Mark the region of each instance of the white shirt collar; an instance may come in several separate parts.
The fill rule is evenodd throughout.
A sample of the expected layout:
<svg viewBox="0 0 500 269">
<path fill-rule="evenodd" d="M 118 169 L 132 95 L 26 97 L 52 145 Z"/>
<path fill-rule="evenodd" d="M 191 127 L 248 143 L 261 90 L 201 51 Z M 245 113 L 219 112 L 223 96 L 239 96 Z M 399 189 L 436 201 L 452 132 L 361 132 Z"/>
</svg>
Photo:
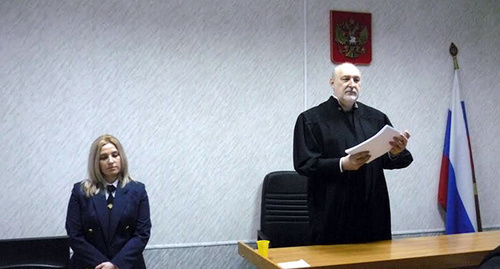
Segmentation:
<svg viewBox="0 0 500 269">
<path fill-rule="evenodd" d="M 107 183 L 106 186 L 111 185 L 112 185 L 116 188 L 118 188 L 118 182 L 119 180 L 118 179 L 116 180 L 111 184 Z M 107 192 L 107 187 L 106 190 Z"/>
<path fill-rule="evenodd" d="M 111 184 L 107 183 L 106 186 L 111 185 L 116 186 L 114 187 L 118 188 L 118 181 L 120 180 L 116 180 Z M 107 189 L 107 187 L 105 187 L 105 195 L 107 200 L 110 194 Z M 115 194 L 116 192 L 116 188 L 114 192 Z"/>
</svg>

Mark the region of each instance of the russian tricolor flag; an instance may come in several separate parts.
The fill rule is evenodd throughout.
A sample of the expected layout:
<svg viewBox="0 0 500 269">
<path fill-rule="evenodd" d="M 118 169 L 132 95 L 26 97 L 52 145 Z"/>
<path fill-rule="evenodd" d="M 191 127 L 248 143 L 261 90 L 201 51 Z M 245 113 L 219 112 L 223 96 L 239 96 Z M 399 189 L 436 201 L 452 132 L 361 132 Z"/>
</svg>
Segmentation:
<svg viewBox="0 0 500 269">
<path fill-rule="evenodd" d="M 446 209 L 446 234 L 450 234 L 474 232 L 478 232 L 478 225 L 476 208 L 475 193 L 474 170 L 470 144 L 465 105 L 464 101 L 460 98 L 460 93 L 458 69 L 455 69 L 453 86 L 453 90 L 451 106 L 448 112 L 446 131 L 441 167 L 438 197 L 438 203 Z"/>
</svg>

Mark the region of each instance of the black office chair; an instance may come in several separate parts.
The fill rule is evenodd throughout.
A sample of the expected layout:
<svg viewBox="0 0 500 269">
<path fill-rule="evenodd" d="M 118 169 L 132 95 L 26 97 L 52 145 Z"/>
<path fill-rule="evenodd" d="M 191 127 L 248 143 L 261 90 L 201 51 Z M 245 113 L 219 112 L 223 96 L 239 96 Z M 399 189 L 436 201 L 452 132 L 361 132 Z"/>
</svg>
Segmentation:
<svg viewBox="0 0 500 269">
<path fill-rule="evenodd" d="M 55 237 L 29 238 L 13 239 L 8 239 L 0 240 L 0 269 L 52 269 L 57 268 L 61 269 L 65 268 L 69 268 L 70 249 L 69 242 L 69 238 L 66 236 L 57 236 Z"/>
<path fill-rule="evenodd" d="M 498 247 L 487 255 L 482 261 L 478 269 L 496 269 L 500 268 L 500 246 L 498 246 Z"/>
<path fill-rule="evenodd" d="M 257 233 L 258 240 L 270 240 L 270 247 L 282 247 L 306 245 L 308 241 L 309 219 L 309 215 L 307 203 L 307 177 L 304 177 L 293 171 L 278 171 L 267 174 L 264 180 L 262 191 L 260 231 L 259 229 Z"/>
</svg>

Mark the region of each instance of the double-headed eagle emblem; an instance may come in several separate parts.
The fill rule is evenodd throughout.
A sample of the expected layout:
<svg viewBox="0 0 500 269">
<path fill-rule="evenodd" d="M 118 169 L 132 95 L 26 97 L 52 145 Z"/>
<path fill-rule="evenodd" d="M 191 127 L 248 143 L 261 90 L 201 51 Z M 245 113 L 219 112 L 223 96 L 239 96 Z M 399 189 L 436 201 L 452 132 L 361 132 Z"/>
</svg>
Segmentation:
<svg viewBox="0 0 500 269">
<path fill-rule="evenodd" d="M 360 56 L 360 54 L 364 54 L 366 50 L 364 46 L 368 40 L 368 27 L 356 22 L 352 18 L 347 21 L 338 23 L 335 27 L 335 41 L 338 45 L 339 53 L 344 56 L 350 58 L 356 58 Z"/>
</svg>

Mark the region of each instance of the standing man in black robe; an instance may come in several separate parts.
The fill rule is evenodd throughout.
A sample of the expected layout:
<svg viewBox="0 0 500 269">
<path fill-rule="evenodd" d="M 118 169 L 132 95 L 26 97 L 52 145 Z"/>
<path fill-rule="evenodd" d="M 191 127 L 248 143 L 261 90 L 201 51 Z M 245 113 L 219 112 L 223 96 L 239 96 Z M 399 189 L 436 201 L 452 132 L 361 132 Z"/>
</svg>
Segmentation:
<svg viewBox="0 0 500 269">
<path fill-rule="evenodd" d="M 387 124 L 391 125 L 387 116 L 382 112 L 357 101 L 361 90 L 361 73 L 357 67 L 348 62 L 335 67 L 330 83 L 334 94 L 325 102 L 302 113 L 298 117 L 294 132 L 294 149 L 293 153 L 295 170 L 300 174 L 309 177 L 308 196 L 311 224 L 309 244 L 336 244 L 365 242 L 391 239 L 391 223 L 389 199 L 383 169 L 394 169 L 406 167 L 414 160 L 406 147 L 410 134 L 406 131 L 397 136 L 390 143 L 392 150 L 367 164 L 371 154 L 367 151 L 351 155 L 346 155 L 345 150 L 362 142 L 374 135 Z"/>
</svg>

